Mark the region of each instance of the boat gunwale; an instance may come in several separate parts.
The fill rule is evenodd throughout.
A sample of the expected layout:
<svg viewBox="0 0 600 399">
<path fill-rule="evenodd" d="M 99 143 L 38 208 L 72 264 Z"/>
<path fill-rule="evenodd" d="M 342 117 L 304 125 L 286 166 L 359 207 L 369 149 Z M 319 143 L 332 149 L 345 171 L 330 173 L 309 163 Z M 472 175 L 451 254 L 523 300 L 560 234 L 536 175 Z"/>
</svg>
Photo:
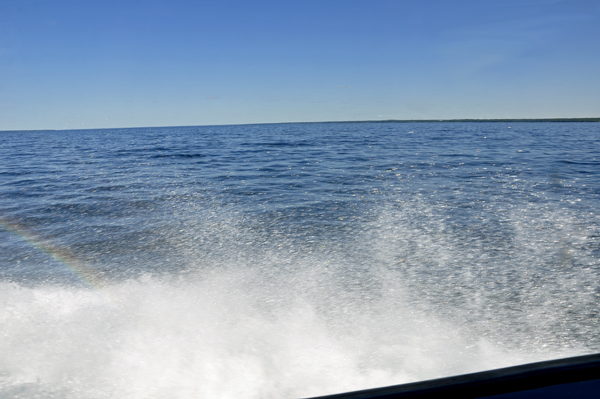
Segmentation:
<svg viewBox="0 0 600 399">
<path fill-rule="evenodd" d="M 452 394 L 456 397 L 467 398 L 475 398 L 506 394 L 543 388 L 559 385 L 596 380 L 600 380 L 600 353 L 587 355 L 557 359 L 514 366 L 473 373 L 383 387 L 315 397 L 309 399 L 354 399 L 439 398 Z"/>
</svg>

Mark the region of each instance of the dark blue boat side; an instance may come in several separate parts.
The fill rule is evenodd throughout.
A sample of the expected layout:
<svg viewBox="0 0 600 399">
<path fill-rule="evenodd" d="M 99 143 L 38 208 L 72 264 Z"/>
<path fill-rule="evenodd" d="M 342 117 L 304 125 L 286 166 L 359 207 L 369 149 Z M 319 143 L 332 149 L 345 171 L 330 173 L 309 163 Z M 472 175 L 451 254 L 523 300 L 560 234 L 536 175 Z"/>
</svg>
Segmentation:
<svg viewBox="0 0 600 399">
<path fill-rule="evenodd" d="M 457 376 L 399 385 L 324 396 L 315 399 L 352 399 L 439 398 L 479 398 L 512 399 L 596 398 L 600 398 L 600 354 L 588 355 L 535 363 Z"/>
</svg>

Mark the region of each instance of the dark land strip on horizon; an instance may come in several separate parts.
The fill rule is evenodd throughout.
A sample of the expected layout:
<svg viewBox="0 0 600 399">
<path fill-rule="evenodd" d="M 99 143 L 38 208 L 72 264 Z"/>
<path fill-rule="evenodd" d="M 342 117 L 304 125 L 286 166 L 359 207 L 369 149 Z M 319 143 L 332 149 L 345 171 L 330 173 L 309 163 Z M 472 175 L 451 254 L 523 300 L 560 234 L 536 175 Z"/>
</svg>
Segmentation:
<svg viewBox="0 0 600 399">
<path fill-rule="evenodd" d="M 443 123 L 454 122 L 462 123 L 471 122 L 600 122 L 600 118 L 538 118 L 516 119 L 511 118 L 509 119 L 400 119 L 378 120 L 347 121 L 335 121 L 313 122 L 293 122 L 296 123 L 436 123 L 445 122 Z"/>
</svg>

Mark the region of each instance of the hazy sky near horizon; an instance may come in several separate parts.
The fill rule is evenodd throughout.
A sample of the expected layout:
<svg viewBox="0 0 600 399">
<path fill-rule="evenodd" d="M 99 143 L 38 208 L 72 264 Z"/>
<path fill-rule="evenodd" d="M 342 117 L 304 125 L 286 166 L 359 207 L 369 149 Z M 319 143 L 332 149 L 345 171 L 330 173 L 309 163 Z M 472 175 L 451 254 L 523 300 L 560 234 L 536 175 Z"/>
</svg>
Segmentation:
<svg viewBox="0 0 600 399">
<path fill-rule="evenodd" d="M 170 0 L 142 1 L 120 0 L 1 0 L 0 5 L 0 130 L 200 125 L 311 121 L 406 119 L 594 117 L 600 117 L 600 0 L 500 0 L 494 1 L 472 0 L 376 0 L 312 1 Z"/>
</svg>

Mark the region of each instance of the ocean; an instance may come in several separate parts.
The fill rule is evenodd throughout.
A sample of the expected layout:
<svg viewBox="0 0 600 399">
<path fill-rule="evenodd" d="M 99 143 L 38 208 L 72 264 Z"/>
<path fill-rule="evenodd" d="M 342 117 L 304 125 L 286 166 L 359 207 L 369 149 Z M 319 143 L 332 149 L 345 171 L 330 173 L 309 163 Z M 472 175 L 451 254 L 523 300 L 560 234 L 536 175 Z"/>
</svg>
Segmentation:
<svg viewBox="0 0 600 399">
<path fill-rule="evenodd" d="M 567 356 L 600 352 L 600 123 L 531 122 L 325 123 L 43 131 L 0 132 L 0 398 L 300 398 L 447 376 Z"/>
</svg>

